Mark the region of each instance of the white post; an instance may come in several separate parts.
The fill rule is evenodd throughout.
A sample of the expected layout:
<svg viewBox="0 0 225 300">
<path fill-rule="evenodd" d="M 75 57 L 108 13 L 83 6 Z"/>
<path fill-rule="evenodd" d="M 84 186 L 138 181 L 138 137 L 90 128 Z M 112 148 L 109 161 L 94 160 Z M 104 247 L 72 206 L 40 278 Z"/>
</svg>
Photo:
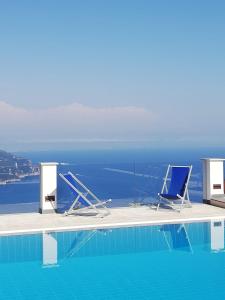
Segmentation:
<svg viewBox="0 0 225 300">
<path fill-rule="evenodd" d="M 39 212 L 42 213 L 49 213 L 56 212 L 57 208 L 57 167 L 58 163 L 54 162 L 46 162 L 44 163 L 40 163 L 40 203 Z"/>
<path fill-rule="evenodd" d="M 211 198 L 216 195 L 224 195 L 224 159 L 208 158 L 204 158 L 203 161 L 203 200 L 209 201 L 213 199 Z"/>
</svg>

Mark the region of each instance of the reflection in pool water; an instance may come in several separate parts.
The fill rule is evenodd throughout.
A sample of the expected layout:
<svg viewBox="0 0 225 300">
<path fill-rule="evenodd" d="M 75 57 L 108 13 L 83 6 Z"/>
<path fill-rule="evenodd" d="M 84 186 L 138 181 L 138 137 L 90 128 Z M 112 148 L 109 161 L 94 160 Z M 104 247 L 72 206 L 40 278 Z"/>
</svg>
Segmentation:
<svg viewBox="0 0 225 300">
<path fill-rule="evenodd" d="M 224 229 L 224 220 L 219 220 L 206 223 L 178 224 L 123 228 L 114 229 L 70 232 L 44 232 L 40 234 L 13 236 L 1 236 L 0 241 L 0 299 L 47 299 L 176 299 L 212 299 L 223 297 L 224 293 L 223 284 L 225 276 Z"/>
</svg>

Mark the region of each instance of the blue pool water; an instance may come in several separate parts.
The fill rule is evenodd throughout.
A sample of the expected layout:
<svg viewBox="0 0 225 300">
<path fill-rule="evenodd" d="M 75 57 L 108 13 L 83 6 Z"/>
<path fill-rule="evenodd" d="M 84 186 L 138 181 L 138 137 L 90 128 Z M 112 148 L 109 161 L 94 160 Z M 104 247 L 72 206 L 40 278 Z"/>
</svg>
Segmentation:
<svg viewBox="0 0 225 300">
<path fill-rule="evenodd" d="M 161 225 L 144 227 L 123 228 L 104 230 L 69 232 L 56 232 L 31 235 L 11 236 L 0 237 L 0 300 L 45 300 L 62 299 L 66 300 L 145 299 L 164 299 L 168 300 L 183 299 L 224 299 L 225 295 L 224 283 L 225 277 L 224 220 L 215 222 L 184 224 Z"/>
</svg>

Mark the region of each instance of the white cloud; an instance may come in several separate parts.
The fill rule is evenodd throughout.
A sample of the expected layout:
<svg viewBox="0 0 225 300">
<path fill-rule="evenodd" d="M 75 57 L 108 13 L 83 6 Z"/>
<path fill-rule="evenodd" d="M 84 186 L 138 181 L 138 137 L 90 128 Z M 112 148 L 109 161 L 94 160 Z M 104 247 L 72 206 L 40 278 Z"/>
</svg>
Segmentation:
<svg viewBox="0 0 225 300">
<path fill-rule="evenodd" d="M 108 141 L 117 142 L 125 140 L 130 141 L 145 138 L 153 131 L 154 126 L 157 116 L 145 108 L 131 106 L 125 107 L 103 107 L 99 108 L 82 105 L 78 103 L 45 109 L 26 109 L 13 106 L 4 102 L 0 102 L 0 127 L 4 130 L 1 130 L 0 135 L 1 140 L 12 140 L 22 143 L 30 142 L 39 143 L 44 142 L 63 143 Z"/>
<path fill-rule="evenodd" d="M 204 111 L 201 116 L 197 111 L 189 112 L 185 110 L 180 114 L 164 111 L 157 113 L 141 107 L 132 106 L 118 107 L 95 107 L 87 106 L 77 103 L 44 109 L 27 109 L 14 106 L 0 100 L 0 148 L 25 150 L 28 149 L 47 149 L 51 148 L 60 149 L 82 146 L 83 147 L 92 147 L 97 145 L 107 147 L 111 144 L 117 146 L 124 144 L 137 147 L 150 145 L 164 147 L 179 145 L 183 146 L 204 145 L 221 145 L 225 142 L 224 135 L 224 129 L 225 123 L 224 119 L 211 115 L 210 124 L 208 123 L 209 117 L 205 118 Z"/>
</svg>

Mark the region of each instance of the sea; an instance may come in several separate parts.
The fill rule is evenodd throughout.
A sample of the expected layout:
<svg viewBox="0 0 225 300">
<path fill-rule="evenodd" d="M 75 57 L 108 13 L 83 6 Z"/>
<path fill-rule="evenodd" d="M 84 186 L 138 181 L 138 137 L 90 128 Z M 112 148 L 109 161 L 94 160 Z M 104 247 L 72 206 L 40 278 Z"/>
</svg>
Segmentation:
<svg viewBox="0 0 225 300">
<path fill-rule="evenodd" d="M 163 149 L 128 149 L 116 150 L 112 149 L 100 150 L 47 151 L 14 153 L 32 160 L 35 165 L 41 162 L 59 162 L 58 171 L 63 173 L 70 171 L 76 175 L 80 180 L 102 200 L 112 199 L 111 207 L 119 207 L 133 205 L 142 205 L 157 201 L 157 193 L 161 191 L 164 177 L 167 169 L 168 164 L 177 165 L 192 165 L 193 169 L 189 186 L 189 193 L 192 202 L 202 202 L 202 163 L 201 158 L 208 157 L 225 157 L 225 148 L 171 149 L 161 148 Z M 40 194 L 40 180 L 39 176 L 31 176 L 25 178 L 19 182 L 15 182 L 4 185 L 0 185 L 0 214 L 9 213 L 32 212 L 38 211 Z M 60 177 L 58 177 L 58 206 L 60 211 L 64 211 L 69 207 L 73 200 L 72 194 Z"/>
</svg>

